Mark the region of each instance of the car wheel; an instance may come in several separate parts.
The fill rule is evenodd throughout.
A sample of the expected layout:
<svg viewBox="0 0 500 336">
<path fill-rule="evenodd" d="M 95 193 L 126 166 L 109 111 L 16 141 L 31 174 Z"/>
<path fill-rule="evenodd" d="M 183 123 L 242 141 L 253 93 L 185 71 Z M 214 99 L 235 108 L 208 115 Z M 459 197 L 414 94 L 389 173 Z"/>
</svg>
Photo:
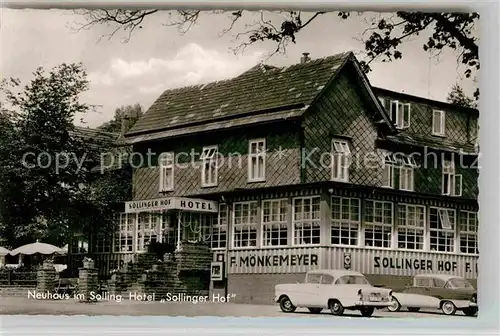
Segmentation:
<svg viewBox="0 0 500 336">
<path fill-rule="evenodd" d="M 318 314 L 322 312 L 323 308 L 308 308 L 309 311 L 314 314 Z"/>
<path fill-rule="evenodd" d="M 341 301 L 335 300 L 330 300 L 329 303 L 329 308 L 332 314 L 337 316 L 341 316 L 343 313 L 344 312 L 344 308 L 340 302 Z"/>
<path fill-rule="evenodd" d="M 467 316 L 475 316 L 478 311 L 478 309 L 474 307 L 468 307 L 470 308 L 465 308 L 463 309 L 463 313 Z"/>
<path fill-rule="evenodd" d="M 287 313 L 291 313 L 295 311 L 296 309 L 296 308 L 292 303 L 290 299 L 286 296 L 285 296 L 281 298 L 279 302 L 280 308 L 283 312 Z"/>
<path fill-rule="evenodd" d="M 365 306 L 360 309 L 360 310 L 363 317 L 370 317 L 372 316 L 374 311 L 374 307 L 367 307 Z"/>
<path fill-rule="evenodd" d="M 446 315 L 454 315 L 456 311 L 456 307 L 453 302 L 449 301 L 445 301 L 441 304 L 441 308 L 442 312 Z"/>
<path fill-rule="evenodd" d="M 418 307 L 409 307 L 407 308 L 409 312 L 417 312 L 421 309 Z"/>
<path fill-rule="evenodd" d="M 398 300 L 394 297 L 392 297 L 391 306 L 389 306 L 387 307 L 388 311 L 393 312 L 399 312 L 401 308 L 401 305 Z"/>
</svg>

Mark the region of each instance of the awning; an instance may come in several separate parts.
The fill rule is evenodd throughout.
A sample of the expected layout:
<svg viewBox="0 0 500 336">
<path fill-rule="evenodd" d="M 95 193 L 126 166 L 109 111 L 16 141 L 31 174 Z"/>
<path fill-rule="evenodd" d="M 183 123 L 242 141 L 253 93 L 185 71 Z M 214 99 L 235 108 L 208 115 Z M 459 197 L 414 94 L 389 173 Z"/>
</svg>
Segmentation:
<svg viewBox="0 0 500 336">
<path fill-rule="evenodd" d="M 195 198 L 175 197 L 168 197 L 164 198 L 161 198 L 145 200 L 130 201 L 125 203 L 125 213 L 134 213 L 156 211 L 160 211 L 177 210 L 195 212 L 218 213 L 218 203 L 214 201 Z"/>
</svg>

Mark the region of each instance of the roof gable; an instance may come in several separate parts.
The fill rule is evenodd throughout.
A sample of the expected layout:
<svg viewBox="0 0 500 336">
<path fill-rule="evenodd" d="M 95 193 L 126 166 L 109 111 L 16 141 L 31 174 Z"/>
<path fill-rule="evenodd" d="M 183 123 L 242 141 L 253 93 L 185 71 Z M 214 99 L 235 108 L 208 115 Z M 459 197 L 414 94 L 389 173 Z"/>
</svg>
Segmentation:
<svg viewBox="0 0 500 336">
<path fill-rule="evenodd" d="M 174 128 L 186 127 L 194 123 L 200 123 L 241 116 L 247 114 L 289 106 L 310 105 L 321 92 L 352 53 L 348 52 L 285 67 L 278 68 L 265 65 L 258 65 L 232 79 L 205 84 L 174 89 L 165 91 L 153 104 L 143 116 L 126 135 L 127 137 Z"/>
</svg>

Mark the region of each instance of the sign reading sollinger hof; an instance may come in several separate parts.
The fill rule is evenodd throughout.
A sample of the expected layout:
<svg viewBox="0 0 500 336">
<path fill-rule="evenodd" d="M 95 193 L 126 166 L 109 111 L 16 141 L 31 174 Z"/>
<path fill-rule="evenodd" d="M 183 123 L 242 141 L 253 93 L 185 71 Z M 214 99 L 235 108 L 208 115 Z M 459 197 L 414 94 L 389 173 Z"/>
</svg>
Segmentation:
<svg viewBox="0 0 500 336">
<path fill-rule="evenodd" d="M 134 213 L 154 211 L 161 211 L 176 210 L 197 212 L 216 213 L 218 212 L 218 204 L 214 201 L 193 198 L 173 197 L 169 197 L 165 198 L 161 198 L 147 200 L 131 201 L 125 203 L 125 213 Z"/>
</svg>

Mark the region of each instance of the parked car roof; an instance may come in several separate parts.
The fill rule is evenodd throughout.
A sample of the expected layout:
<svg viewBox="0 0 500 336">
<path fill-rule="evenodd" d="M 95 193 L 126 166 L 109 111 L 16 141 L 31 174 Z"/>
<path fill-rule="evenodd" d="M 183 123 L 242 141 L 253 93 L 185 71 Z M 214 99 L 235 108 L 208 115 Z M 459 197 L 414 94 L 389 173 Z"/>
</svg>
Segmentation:
<svg viewBox="0 0 500 336">
<path fill-rule="evenodd" d="M 443 280 L 443 281 L 447 281 L 450 279 L 455 278 L 459 278 L 463 279 L 462 277 L 454 275 L 444 274 L 419 274 L 414 277 L 417 277 L 421 278 L 428 277 L 437 278 Z"/>
<path fill-rule="evenodd" d="M 336 278 L 347 275 L 353 275 L 364 276 L 362 273 L 354 271 L 341 269 L 314 269 L 316 270 L 311 270 L 306 273 L 309 274 L 327 274 L 332 276 Z"/>
</svg>

